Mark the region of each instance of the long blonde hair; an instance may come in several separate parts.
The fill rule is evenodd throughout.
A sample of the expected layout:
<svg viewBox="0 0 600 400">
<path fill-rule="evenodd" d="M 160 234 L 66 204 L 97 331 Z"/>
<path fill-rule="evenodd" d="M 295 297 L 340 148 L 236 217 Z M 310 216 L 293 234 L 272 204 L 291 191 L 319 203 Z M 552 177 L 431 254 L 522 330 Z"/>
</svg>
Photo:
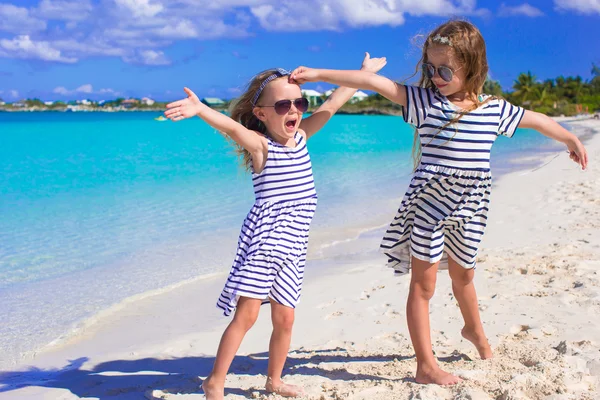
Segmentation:
<svg viewBox="0 0 600 400">
<path fill-rule="evenodd" d="M 492 96 L 481 101 L 480 96 L 488 74 L 488 67 L 485 42 L 478 28 L 469 22 L 462 20 L 451 20 L 441 25 L 429 33 L 423 45 L 421 58 L 416 67 L 415 75 L 421 70 L 422 64 L 428 62 L 427 51 L 430 47 L 435 46 L 446 45 L 440 38 L 448 39 L 447 45 L 451 47 L 455 58 L 465 73 L 464 90 L 469 94 L 467 98 L 473 102 L 472 106 L 460 111 L 456 117 L 439 129 L 438 133 L 447 127 L 456 123 L 465 115 L 491 100 Z M 413 148 L 412 152 L 415 170 L 418 166 L 421 158 L 422 150 L 418 132 L 415 128 Z M 430 89 L 437 90 L 431 79 L 421 72 L 421 77 L 417 86 Z"/>
<path fill-rule="evenodd" d="M 229 111 L 231 118 L 248 129 L 259 132 L 266 136 L 269 136 L 266 126 L 253 113 L 254 106 L 253 99 L 257 92 L 261 87 L 264 81 L 272 75 L 278 72 L 276 69 L 269 69 L 259 73 L 252 78 L 243 94 L 231 103 Z M 233 143 L 236 148 L 236 153 L 242 160 L 242 164 L 246 170 L 252 171 L 252 160 L 251 155 L 248 151 L 238 144 L 234 142 Z M 263 90 L 258 100 L 262 97 Z"/>
</svg>

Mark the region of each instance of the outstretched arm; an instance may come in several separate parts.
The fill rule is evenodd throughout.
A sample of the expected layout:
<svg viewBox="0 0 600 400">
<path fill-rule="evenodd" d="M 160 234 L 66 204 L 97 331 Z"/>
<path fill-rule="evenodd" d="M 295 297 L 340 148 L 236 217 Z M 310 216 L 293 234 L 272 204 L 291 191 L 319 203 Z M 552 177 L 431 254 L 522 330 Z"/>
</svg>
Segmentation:
<svg viewBox="0 0 600 400">
<path fill-rule="evenodd" d="M 345 87 L 339 87 L 327 99 L 312 115 L 302 120 L 300 128 L 306 132 L 307 138 L 310 138 L 314 133 L 318 132 L 341 107 L 356 93 L 356 89 Z M 377 72 L 385 66 L 386 62 L 385 57 L 379 58 L 371 58 L 367 51 L 362 64 L 361 71 Z"/>
<path fill-rule="evenodd" d="M 179 121 L 196 115 L 214 128 L 225 134 L 253 155 L 264 152 L 266 148 L 266 141 L 257 133 L 248 129 L 239 123 L 227 116 L 219 112 L 212 109 L 201 102 L 195 93 L 186 87 L 184 90 L 188 97 L 184 99 L 168 104 L 164 115 L 173 121 Z"/>
<path fill-rule="evenodd" d="M 577 137 L 548 116 L 537 112 L 526 110 L 519 125 L 520 128 L 527 128 L 534 129 L 546 136 L 562 143 L 566 145 L 569 151 L 571 160 L 581 165 L 582 169 L 587 169 L 588 158 L 586 150 L 583 145 Z"/>
<path fill-rule="evenodd" d="M 388 78 L 376 74 L 372 72 L 359 70 L 338 70 L 316 69 L 305 67 L 298 67 L 292 72 L 291 79 L 300 84 L 307 82 L 323 81 L 341 86 L 374 91 L 380 94 L 395 103 L 406 106 L 406 91 L 405 86 L 397 83 Z"/>
</svg>

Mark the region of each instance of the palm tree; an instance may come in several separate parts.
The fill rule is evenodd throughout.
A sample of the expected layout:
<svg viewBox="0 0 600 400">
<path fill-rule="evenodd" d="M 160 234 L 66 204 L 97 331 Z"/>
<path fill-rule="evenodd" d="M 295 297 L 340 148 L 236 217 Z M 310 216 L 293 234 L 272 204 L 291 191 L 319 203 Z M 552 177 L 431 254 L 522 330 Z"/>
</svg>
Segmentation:
<svg viewBox="0 0 600 400">
<path fill-rule="evenodd" d="M 536 91 L 536 77 L 529 72 L 525 73 L 521 73 L 513 85 L 514 90 L 515 88 L 514 97 L 520 99 L 522 104 L 534 96 Z"/>
<path fill-rule="evenodd" d="M 591 72 L 593 76 L 592 80 L 600 79 L 600 67 L 595 65 L 596 64 L 592 63 L 592 68 Z"/>
<path fill-rule="evenodd" d="M 535 94 L 536 95 L 536 99 L 532 102 L 532 105 L 537 107 L 539 106 L 543 106 L 546 101 L 548 97 L 549 92 L 548 87 L 544 86 L 545 87 L 539 87 Z"/>
<path fill-rule="evenodd" d="M 502 96 L 503 94 L 501 86 L 499 82 L 488 78 L 485 82 L 483 87 L 483 91 L 484 93 L 496 96 Z"/>
<path fill-rule="evenodd" d="M 544 87 L 550 89 L 548 90 L 553 90 L 555 87 L 555 81 L 552 79 L 546 79 L 543 83 L 543 85 Z"/>
<path fill-rule="evenodd" d="M 565 96 L 571 98 L 575 103 L 579 103 L 579 98 L 583 93 L 584 89 L 584 85 L 581 77 L 578 76 L 574 78 L 572 77 L 568 77 L 565 82 Z"/>
</svg>

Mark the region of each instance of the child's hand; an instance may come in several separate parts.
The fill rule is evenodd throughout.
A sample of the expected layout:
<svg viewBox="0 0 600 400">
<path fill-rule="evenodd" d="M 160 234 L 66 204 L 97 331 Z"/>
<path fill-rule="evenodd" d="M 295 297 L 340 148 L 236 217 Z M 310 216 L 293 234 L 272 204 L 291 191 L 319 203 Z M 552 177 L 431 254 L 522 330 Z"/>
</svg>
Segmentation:
<svg viewBox="0 0 600 400">
<path fill-rule="evenodd" d="M 370 54 L 366 51 L 362 65 L 361 70 L 376 73 L 382 69 L 387 63 L 386 57 L 376 58 L 370 58 Z"/>
<path fill-rule="evenodd" d="M 313 82 L 318 81 L 318 70 L 308 67 L 300 66 L 293 71 L 290 76 L 290 83 L 295 83 L 300 85 L 309 82 Z"/>
<path fill-rule="evenodd" d="M 588 158 L 586 150 L 581 142 L 575 137 L 574 140 L 567 144 L 568 149 L 570 154 L 570 158 L 575 162 L 581 165 L 582 169 L 584 170 L 587 168 Z"/>
<path fill-rule="evenodd" d="M 198 112 L 199 107 L 202 104 L 196 94 L 187 87 L 183 89 L 188 96 L 188 97 L 184 99 L 177 101 L 171 103 L 166 106 L 167 110 L 164 114 L 165 116 L 173 121 L 178 121 L 195 116 Z"/>
</svg>

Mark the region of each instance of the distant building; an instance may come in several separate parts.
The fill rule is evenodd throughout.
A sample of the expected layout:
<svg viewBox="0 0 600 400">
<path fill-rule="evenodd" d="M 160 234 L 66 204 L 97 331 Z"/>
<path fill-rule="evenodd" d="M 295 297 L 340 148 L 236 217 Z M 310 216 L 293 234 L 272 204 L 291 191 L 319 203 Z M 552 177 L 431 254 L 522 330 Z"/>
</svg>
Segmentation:
<svg viewBox="0 0 600 400">
<path fill-rule="evenodd" d="M 3 101 L 0 101 L 0 106 L 3 106 L 7 104 Z"/>
<path fill-rule="evenodd" d="M 223 107 L 226 103 L 225 101 L 219 98 L 203 98 L 201 101 L 201 102 L 210 107 Z"/>
<path fill-rule="evenodd" d="M 322 94 L 319 92 L 315 90 L 309 89 L 305 90 L 301 90 L 303 96 L 309 100 L 309 104 L 314 107 L 319 105 L 323 103 Z"/>
<path fill-rule="evenodd" d="M 47 106 L 50 106 L 54 104 L 54 102 L 52 101 L 46 101 L 43 103 Z"/>
<path fill-rule="evenodd" d="M 354 103 L 362 101 L 368 98 L 370 96 L 364 92 L 359 90 L 353 95 L 349 101 L 350 103 Z M 330 89 L 323 94 L 327 97 L 331 96 L 331 94 L 337 89 Z"/>
<path fill-rule="evenodd" d="M 351 97 L 350 102 L 353 103 L 359 102 L 364 100 L 368 98 L 369 96 L 369 95 L 359 90 Z"/>
<path fill-rule="evenodd" d="M 12 106 L 17 108 L 21 108 L 26 107 L 26 100 L 22 100 L 17 102 L 12 103 Z"/>
<path fill-rule="evenodd" d="M 136 106 L 139 102 L 137 99 L 126 99 L 121 102 L 121 105 L 126 108 L 131 108 Z"/>
<path fill-rule="evenodd" d="M 155 102 L 155 100 L 145 97 L 141 99 L 141 103 L 144 105 L 148 106 L 152 106 Z"/>
<path fill-rule="evenodd" d="M 78 99 L 77 104 L 84 105 L 90 105 L 93 103 L 89 100 L 85 99 L 81 100 L 79 100 Z"/>
</svg>

